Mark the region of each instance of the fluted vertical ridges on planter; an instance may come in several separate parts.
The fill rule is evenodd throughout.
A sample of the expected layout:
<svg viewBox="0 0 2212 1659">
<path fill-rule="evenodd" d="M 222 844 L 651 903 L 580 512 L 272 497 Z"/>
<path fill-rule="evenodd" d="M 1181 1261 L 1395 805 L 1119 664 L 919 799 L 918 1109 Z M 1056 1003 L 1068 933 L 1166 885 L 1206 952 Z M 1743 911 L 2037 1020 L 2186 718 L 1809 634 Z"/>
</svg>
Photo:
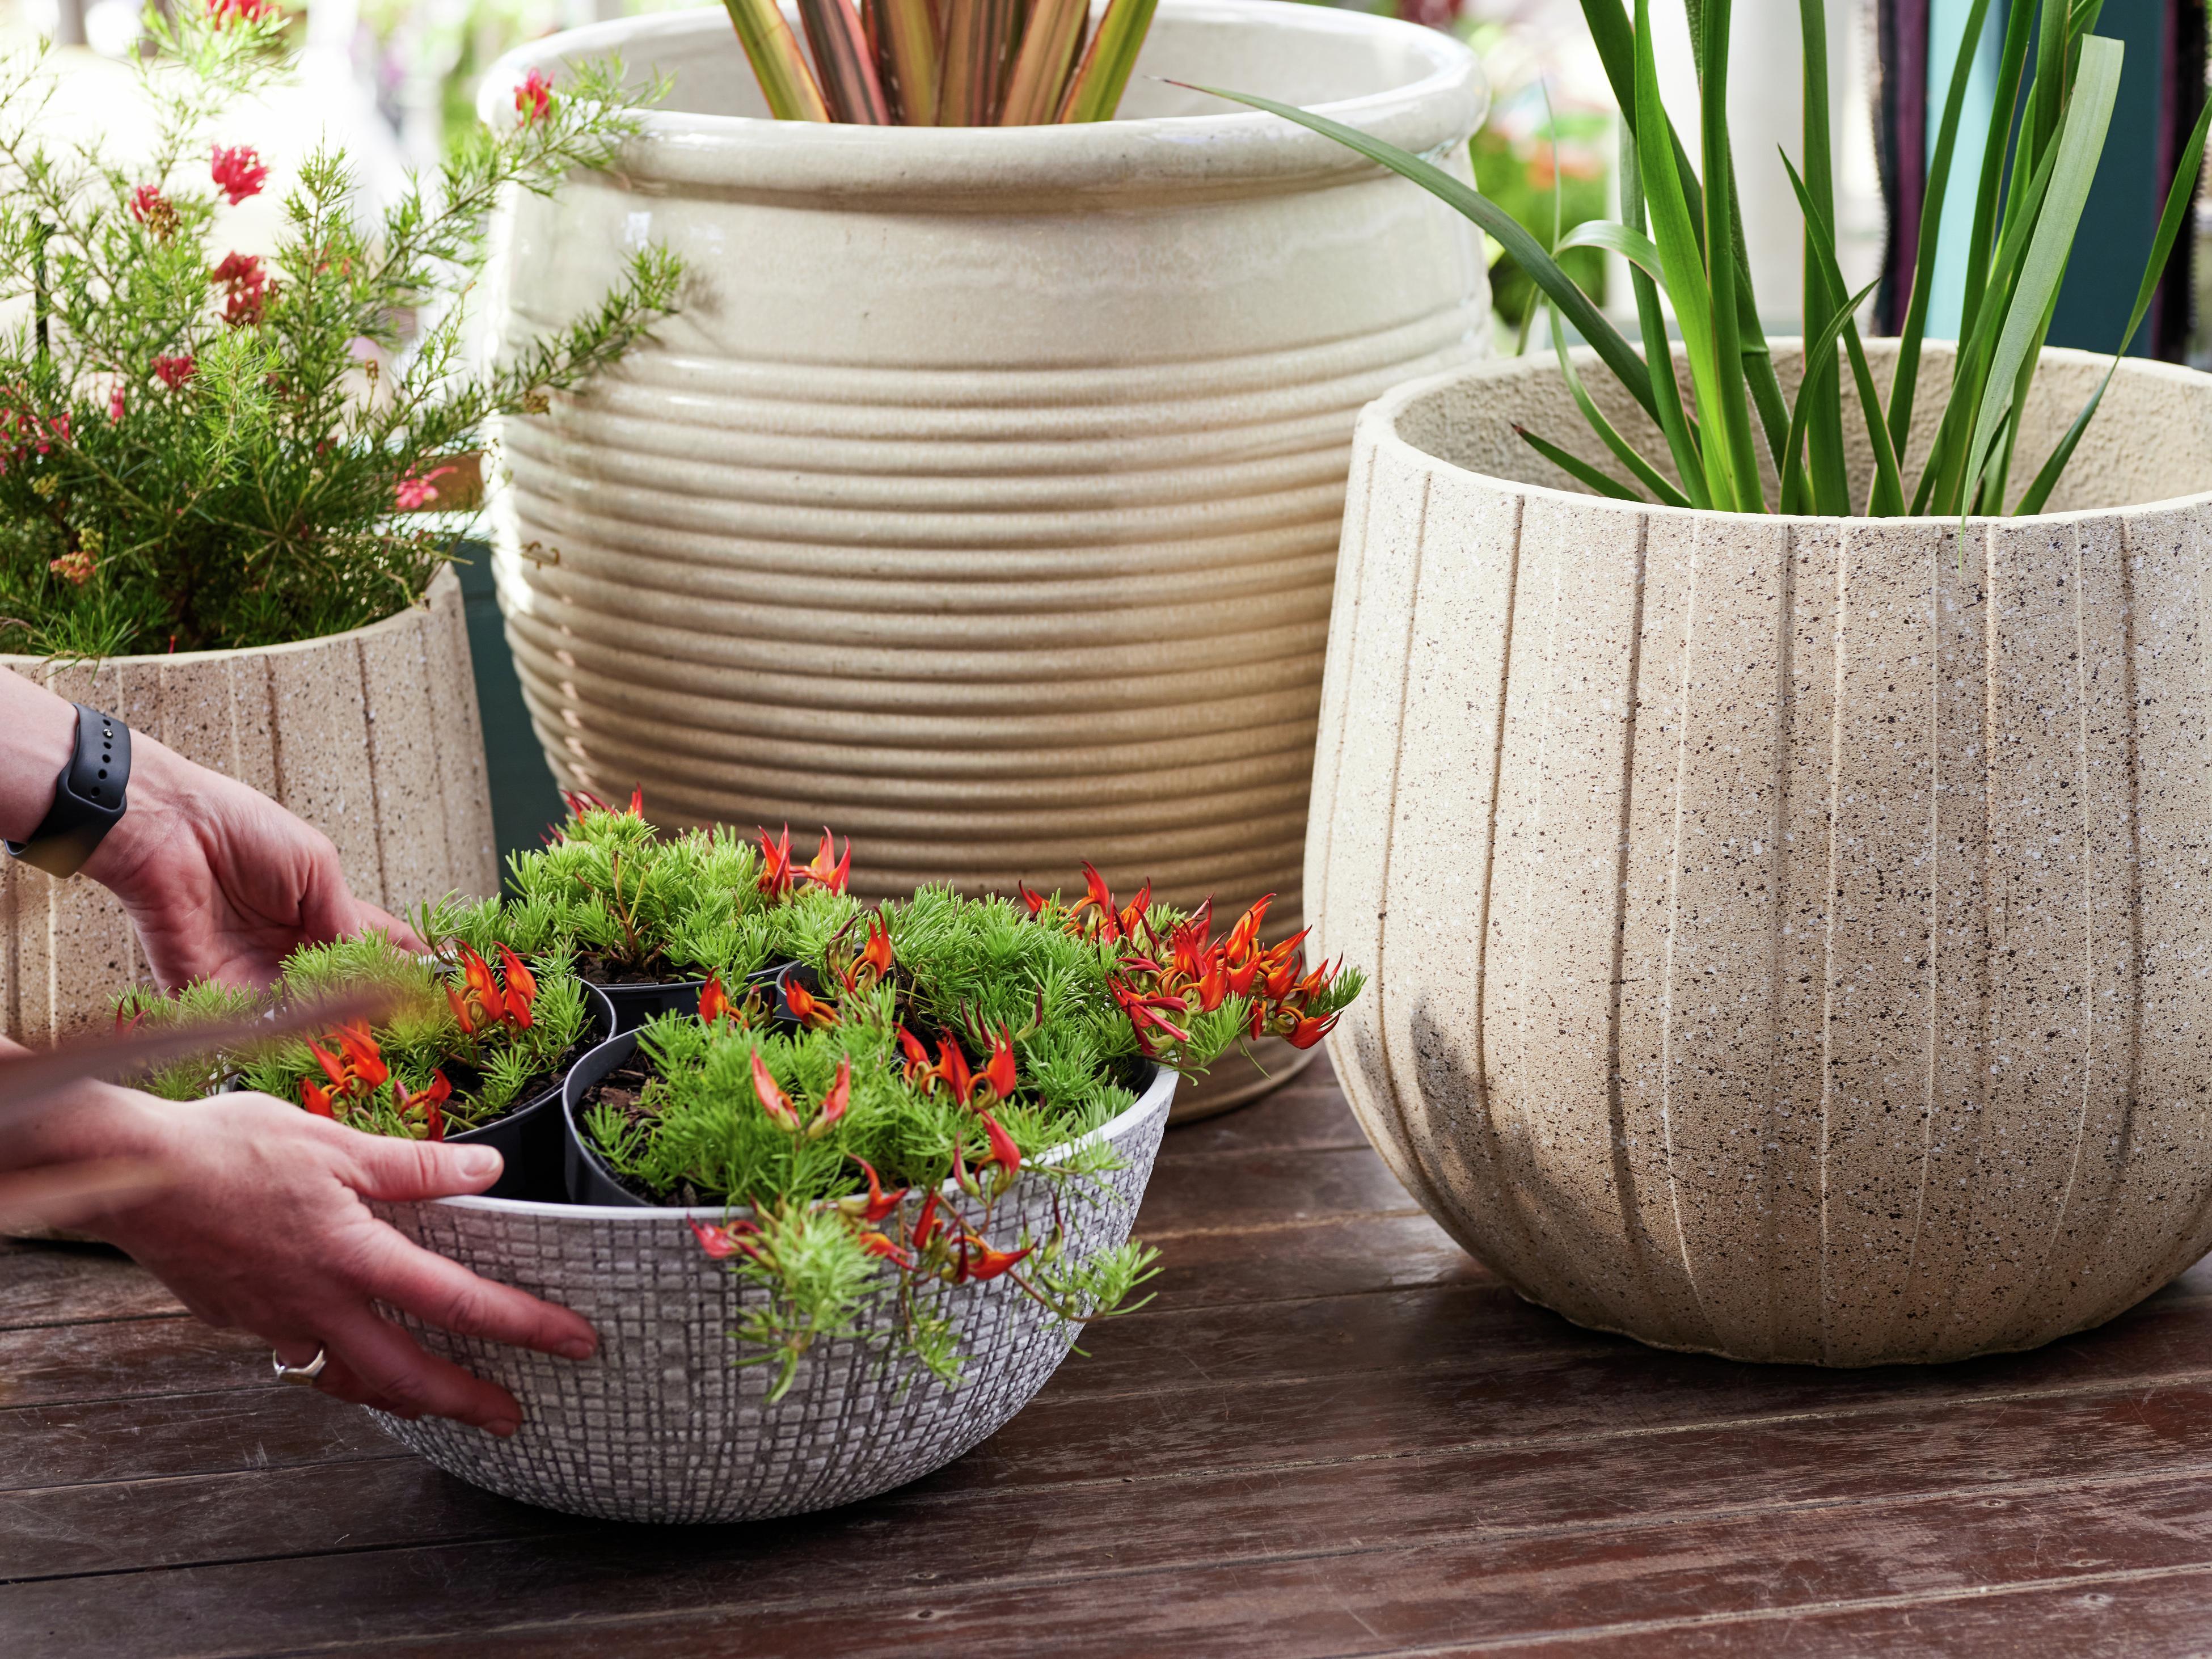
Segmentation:
<svg viewBox="0 0 2212 1659">
<path fill-rule="evenodd" d="M 2212 667 L 2204 648 L 2212 483 L 2212 380 L 2152 365 L 2124 368 L 2055 516 L 2011 521 L 1783 520 L 1640 508 L 1553 489 L 1510 422 L 1583 443 L 1554 369 L 1524 364 L 1401 390 L 1363 418 L 1331 640 L 1307 878 L 1325 946 L 1377 975 L 1333 1042 L 1347 1093 L 1396 1174 L 1443 1223 L 1525 1294 L 1584 1323 L 1738 1357 L 1858 1365 L 2028 1346 L 2108 1318 L 2166 1281 L 2212 1243 Z M 2031 468 L 2104 371 L 2106 359 L 2051 353 L 2019 450 Z"/>
<path fill-rule="evenodd" d="M 498 870 L 479 720 L 459 582 L 449 570 L 439 574 L 422 605 L 349 633 L 283 646 L 62 664 L 15 656 L 0 661 L 70 699 L 98 707 L 191 759 L 258 789 L 331 836 L 356 895 L 395 911 L 451 891 L 483 895 L 496 890 Z M 112 998 L 149 971 L 120 902 L 82 877 L 62 882 L 9 860 L 1 876 L 7 1034 L 25 1040 L 51 1040 L 105 1018 Z"/>
</svg>

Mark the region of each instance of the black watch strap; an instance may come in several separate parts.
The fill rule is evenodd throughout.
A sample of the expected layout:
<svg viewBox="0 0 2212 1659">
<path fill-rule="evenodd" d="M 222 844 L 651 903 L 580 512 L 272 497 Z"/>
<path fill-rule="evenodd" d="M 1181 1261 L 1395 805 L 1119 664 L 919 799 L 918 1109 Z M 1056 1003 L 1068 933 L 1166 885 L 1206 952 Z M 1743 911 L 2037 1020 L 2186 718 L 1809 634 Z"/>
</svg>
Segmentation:
<svg viewBox="0 0 2212 1659">
<path fill-rule="evenodd" d="M 75 751 L 58 779 L 53 805 L 27 842 L 4 842 L 8 854 L 52 875 L 65 878 L 75 875 L 125 813 L 131 757 L 130 730 L 122 720 L 78 703 Z"/>
</svg>

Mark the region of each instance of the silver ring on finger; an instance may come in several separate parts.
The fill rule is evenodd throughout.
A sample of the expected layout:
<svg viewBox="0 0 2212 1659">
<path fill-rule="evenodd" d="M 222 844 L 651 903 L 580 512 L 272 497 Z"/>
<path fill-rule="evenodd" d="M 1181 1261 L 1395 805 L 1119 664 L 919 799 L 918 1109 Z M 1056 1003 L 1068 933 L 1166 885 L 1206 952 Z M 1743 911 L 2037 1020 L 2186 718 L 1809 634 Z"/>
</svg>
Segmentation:
<svg viewBox="0 0 2212 1659">
<path fill-rule="evenodd" d="M 287 1383 L 312 1388 L 323 1372 L 327 1361 L 327 1349 L 320 1346 L 312 1360 L 303 1365 L 290 1365 L 284 1361 L 280 1354 L 272 1350 L 271 1361 L 275 1376 Z"/>
</svg>

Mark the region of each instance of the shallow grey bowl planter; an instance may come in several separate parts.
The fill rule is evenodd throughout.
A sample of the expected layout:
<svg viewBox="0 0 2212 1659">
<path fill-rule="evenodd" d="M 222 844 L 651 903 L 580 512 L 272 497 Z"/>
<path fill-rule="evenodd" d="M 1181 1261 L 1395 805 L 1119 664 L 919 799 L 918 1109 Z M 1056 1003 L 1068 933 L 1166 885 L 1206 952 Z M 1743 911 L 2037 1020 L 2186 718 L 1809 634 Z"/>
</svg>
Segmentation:
<svg viewBox="0 0 2212 1659">
<path fill-rule="evenodd" d="M 726 1213 L 459 1199 L 377 1207 L 405 1236 L 480 1273 L 576 1310 L 596 1326 L 602 1345 L 596 1358 L 580 1364 L 410 1326 L 427 1347 L 512 1390 L 525 1409 L 521 1430 L 506 1442 L 445 1420 L 379 1418 L 389 1433 L 445 1471 L 501 1495 L 562 1510 L 628 1522 L 726 1522 L 799 1513 L 865 1498 L 913 1480 L 958 1457 L 1007 1422 L 1050 1377 L 1077 1336 L 1005 1284 L 956 1290 L 951 1308 L 966 1358 L 967 1382 L 955 1392 L 883 1364 L 859 1342 L 825 1343 L 808 1356 L 789 1395 L 769 1406 L 770 1366 L 737 1367 L 732 1331 L 745 1304 L 761 1297 L 704 1255 L 684 1217 L 719 1222 Z M 1073 1249 L 1086 1254 L 1127 1240 L 1160 1141 L 1176 1076 L 1162 1071 L 1136 1104 L 1095 1133 L 1117 1148 L 1125 1167 L 1095 1182 L 1073 1183 L 1061 1202 Z M 999 1245 L 1026 1225 L 1042 1236 L 1053 1220 L 1048 1183 L 1030 1176 L 1009 1196 Z"/>
<path fill-rule="evenodd" d="M 2039 1344 L 2109 1318 L 2169 1280 L 2212 1243 L 2212 377 L 2134 361 L 2122 367 L 2048 516 L 1970 521 L 1732 518 L 1578 495 L 1515 437 L 1515 421 L 1601 461 L 1555 366 L 1527 360 L 1401 388 L 1362 416 L 1330 638 L 1305 884 L 1321 951 L 1373 976 L 1330 1043 L 1339 1073 L 1369 1136 L 1426 1209 L 1522 1293 L 1585 1324 L 1745 1358 L 1847 1364 L 1948 1359 Z M 2105 372 L 2108 359 L 2050 351 L 2024 418 L 2013 488 L 2021 489 Z M 1924 365 L 1916 453 L 1935 424 L 1951 366 L 1947 347 Z M 1650 455 L 1665 452 L 1594 366 L 1589 384 Z M 1885 380 L 1894 347 L 1869 348 Z"/>
</svg>

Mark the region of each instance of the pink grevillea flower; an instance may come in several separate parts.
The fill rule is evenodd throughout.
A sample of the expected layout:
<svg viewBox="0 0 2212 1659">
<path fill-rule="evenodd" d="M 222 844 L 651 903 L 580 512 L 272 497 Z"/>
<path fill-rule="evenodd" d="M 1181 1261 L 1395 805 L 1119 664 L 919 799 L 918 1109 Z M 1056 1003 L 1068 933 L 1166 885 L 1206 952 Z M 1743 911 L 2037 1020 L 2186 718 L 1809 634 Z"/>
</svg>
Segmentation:
<svg viewBox="0 0 2212 1659">
<path fill-rule="evenodd" d="M 194 376 L 197 368 L 196 361 L 191 353 L 176 356 L 160 356 L 154 360 L 154 373 L 164 385 L 173 390 L 180 388 Z"/>
<path fill-rule="evenodd" d="M 158 214 L 160 209 L 167 204 L 157 185 L 147 184 L 136 187 L 130 201 L 130 210 L 134 219 L 143 223 Z"/>
<path fill-rule="evenodd" d="M 270 281 L 258 258 L 231 252 L 210 274 L 210 282 L 226 288 L 225 322 L 232 327 L 259 324 L 267 301 L 276 295 L 276 284 Z"/>
<path fill-rule="evenodd" d="M 550 112 L 553 84 L 541 71 L 532 69 L 523 83 L 516 88 L 514 95 L 515 107 L 525 125 L 532 125 Z"/>
<path fill-rule="evenodd" d="M 125 417 L 127 407 L 125 387 L 119 383 L 112 388 L 108 405 L 107 415 L 111 424 L 118 424 Z"/>
<path fill-rule="evenodd" d="M 444 466 L 419 476 L 411 470 L 398 482 L 395 492 L 396 504 L 400 511 L 414 511 L 425 507 L 435 500 L 437 493 L 434 481 L 455 471 L 454 467 Z"/>
<path fill-rule="evenodd" d="M 252 23 L 274 15 L 276 9 L 270 0 L 210 0 L 209 13 L 210 24 L 219 31 L 233 21 Z"/>
<path fill-rule="evenodd" d="M 64 554 L 49 562 L 49 570 L 78 587 L 83 586 L 93 577 L 96 567 L 90 555 L 82 549 Z"/>
<path fill-rule="evenodd" d="M 216 146 L 212 151 L 211 178 L 234 206 L 262 191 L 269 170 L 250 145 L 228 148 Z"/>
</svg>

